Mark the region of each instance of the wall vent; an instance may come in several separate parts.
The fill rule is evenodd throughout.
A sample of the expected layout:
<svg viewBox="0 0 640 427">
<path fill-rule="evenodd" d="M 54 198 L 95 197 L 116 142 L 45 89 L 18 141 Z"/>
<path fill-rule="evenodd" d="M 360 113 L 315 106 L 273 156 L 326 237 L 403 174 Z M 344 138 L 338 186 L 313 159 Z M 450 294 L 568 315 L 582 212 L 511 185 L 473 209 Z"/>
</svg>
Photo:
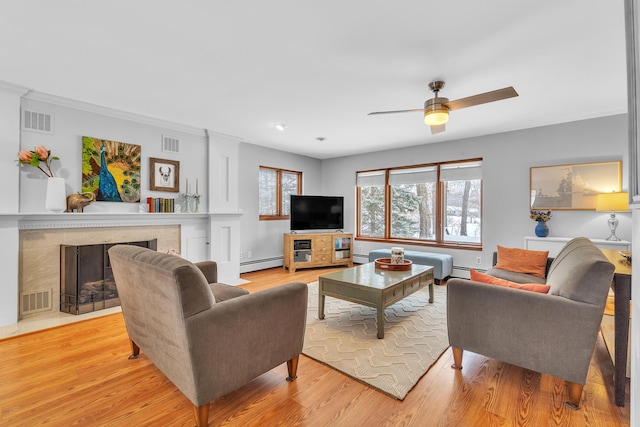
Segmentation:
<svg viewBox="0 0 640 427">
<path fill-rule="evenodd" d="M 41 133 L 50 134 L 52 135 L 54 132 L 53 114 L 27 110 L 23 110 L 22 123 L 22 130 Z"/>
<path fill-rule="evenodd" d="M 175 153 L 179 153 L 179 149 L 180 141 L 179 139 L 174 137 L 163 135 L 162 142 L 162 151 L 164 152 Z"/>
<path fill-rule="evenodd" d="M 48 311 L 52 309 L 52 288 L 48 289 L 42 289 L 27 293 L 20 292 L 20 314 L 24 315 L 44 311 Z"/>
</svg>

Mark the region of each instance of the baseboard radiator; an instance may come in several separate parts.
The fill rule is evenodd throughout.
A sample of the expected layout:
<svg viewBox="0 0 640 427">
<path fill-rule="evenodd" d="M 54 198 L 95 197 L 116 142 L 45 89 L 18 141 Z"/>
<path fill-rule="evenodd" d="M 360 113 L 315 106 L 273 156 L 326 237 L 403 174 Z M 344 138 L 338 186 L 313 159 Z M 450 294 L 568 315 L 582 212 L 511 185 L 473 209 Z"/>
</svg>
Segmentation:
<svg viewBox="0 0 640 427">
<path fill-rule="evenodd" d="M 240 273 L 245 273 L 277 267 L 283 267 L 283 256 L 279 256 L 277 257 L 268 258 L 262 259 L 250 260 L 244 261 L 240 263 Z"/>
<path fill-rule="evenodd" d="M 249 260 L 240 263 L 240 273 L 246 273 L 271 268 L 283 266 L 283 257 L 279 257 L 276 257 L 263 259 Z M 453 273 L 451 277 L 462 278 L 470 278 L 469 267 L 453 265 Z M 369 262 L 368 255 L 358 254 L 354 253 L 353 258 L 354 264 L 364 264 Z M 477 271 L 484 272 L 485 270 L 477 268 L 473 268 Z"/>
</svg>

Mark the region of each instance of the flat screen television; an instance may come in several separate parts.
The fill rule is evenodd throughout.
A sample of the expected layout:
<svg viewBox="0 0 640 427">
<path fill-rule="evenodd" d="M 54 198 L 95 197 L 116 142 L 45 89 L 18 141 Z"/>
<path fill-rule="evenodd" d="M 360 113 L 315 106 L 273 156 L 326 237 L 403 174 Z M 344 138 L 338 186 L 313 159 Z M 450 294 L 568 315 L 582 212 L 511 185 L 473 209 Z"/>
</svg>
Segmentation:
<svg viewBox="0 0 640 427">
<path fill-rule="evenodd" d="M 291 195 L 290 216 L 290 230 L 324 230 L 329 229 L 340 230 L 344 228 L 343 217 L 343 197 L 339 196 L 321 196 L 299 195 Z"/>
</svg>

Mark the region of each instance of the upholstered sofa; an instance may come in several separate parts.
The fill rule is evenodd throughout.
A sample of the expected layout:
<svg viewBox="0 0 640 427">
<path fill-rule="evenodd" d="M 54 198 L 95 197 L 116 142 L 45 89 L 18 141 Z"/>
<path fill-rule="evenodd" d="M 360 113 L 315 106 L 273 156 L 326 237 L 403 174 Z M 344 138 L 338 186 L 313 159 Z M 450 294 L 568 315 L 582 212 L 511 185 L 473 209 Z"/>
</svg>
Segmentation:
<svg viewBox="0 0 640 427">
<path fill-rule="evenodd" d="M 207 425 L 209 402 L 245 384 L 282 363 L 287 362 L 290 382 L 296 378 L 298 358 L 302 350 L 306 319 L 307 287 L 304 283 L 296 282 L 253 293 L 217 282 L 217 265 L 213 262 L 194 264 L 182 258 L 131 245 L 117 245 L 109 248 L 109 257 L 120 298 L 126 327 L 132 348 L 132 358 L 137 358 L 141 350 L 175 385 L 194 404 L 194 413 L 198 427 Z"/>
<path fill-rule="evenodd" d="M 585 238 L 576 238 L 567 243 L 549 266 L 545 277 L 538 277 L 525 273 L 502 270 L 494 267 L 486 273 L 519 283 L 544 283 L 550 287 L 547 294 L 461 279 L 450 279 L 447 284 L 447 309 L 449 341 L 454 353 L 454 368 L 462 369 L 463 349 L 565 380 L 568 387 L 568 405 L 574 409 L 578 409 L 614 271 L 614 267 L 591 241 Z"/>
</svg>

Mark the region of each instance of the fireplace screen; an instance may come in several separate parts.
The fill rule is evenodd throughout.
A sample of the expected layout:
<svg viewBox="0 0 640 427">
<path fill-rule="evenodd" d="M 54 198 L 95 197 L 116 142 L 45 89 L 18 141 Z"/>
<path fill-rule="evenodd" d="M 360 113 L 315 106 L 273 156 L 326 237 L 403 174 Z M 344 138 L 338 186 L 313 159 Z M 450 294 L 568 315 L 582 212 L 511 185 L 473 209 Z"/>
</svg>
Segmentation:
<svg viewBox="0 0 640 427">
<path fill-rule="evenodd" d="M 61 290 L 60 311 L 75 314 L 81 314 L 120 305 L 120 302 L 108 255 L 108 249 L 117 244 L 130 244 L 157 250 L 157 239 L 146 241 L 84 245 L 61 245 Z"/>
</svg>

